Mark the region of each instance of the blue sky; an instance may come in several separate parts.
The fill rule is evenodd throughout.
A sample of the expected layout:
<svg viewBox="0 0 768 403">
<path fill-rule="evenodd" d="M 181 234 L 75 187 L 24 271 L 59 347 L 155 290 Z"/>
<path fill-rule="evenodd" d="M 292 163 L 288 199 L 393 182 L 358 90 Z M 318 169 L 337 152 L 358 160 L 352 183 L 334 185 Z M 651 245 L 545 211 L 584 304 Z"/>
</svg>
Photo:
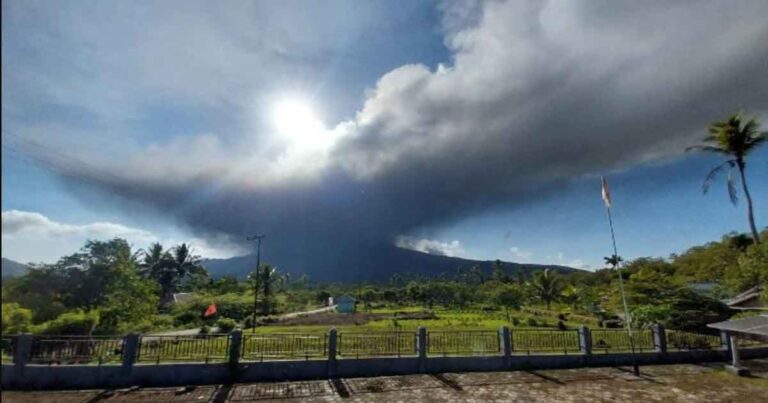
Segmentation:
<svg viewBox="0 0 768 403">
<path fill-rule="evenodd" d="M 700 182 L 719 157 L 682 152 L 704 135 L 707 124 L 741 108 L 764 121 L 768 118 L 768 84 L 763 78 L 768 57 L 766 7 L 763 2 L 656 5 L 584 2 L 342 2 L 228 3 L 226 9 L 203 2 L 69 2 L 54 6 L 45 2 L 9 1 L 3 3 L 2 178 L 3 256 L 22 261 L 50 261 L 75 250 L 88 238 L 125 236 L 139 248 L 156 241 L 171 243 L 190 241 L 203 256 L 226 257 L 248 252 L 242 238 L 251 231 L 267 231 L 294 253 L 312 254 L 397 244 L 419 250 L 473 258 L 563 264 L 595 269 L 610 252 L 610 240 L 599 190 L 599 175 L 607 175 L 612 186 L 619 253 L 628 258 L 675 253 L 734 231 L 747 231 L 744 203 L 731 207 L 725 192 L 725 177 L 704 197 Z M 750 157 L 748 172 L 759 227 L 768 224 L 768 150 L 763 148 Z"/>
</svg>

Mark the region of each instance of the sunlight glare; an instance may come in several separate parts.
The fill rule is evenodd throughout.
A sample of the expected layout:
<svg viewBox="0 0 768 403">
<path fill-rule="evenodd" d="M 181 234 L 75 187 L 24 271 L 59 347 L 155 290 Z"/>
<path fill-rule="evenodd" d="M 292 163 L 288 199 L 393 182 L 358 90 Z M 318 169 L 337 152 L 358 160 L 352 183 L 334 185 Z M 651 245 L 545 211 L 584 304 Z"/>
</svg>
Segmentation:
<svg viewBox="0 0 768 403">
<path fill-rule="evenodd" d="M 314 114 L 311 108 L 304 102 L 293 100 L 288 100 L 277 104 L 274 111 L 274 122 L 279 133 L 294 142 L 305 146 L 309 146 L 319 143 L 323 141 L 323 124 Z"/>
</svg>

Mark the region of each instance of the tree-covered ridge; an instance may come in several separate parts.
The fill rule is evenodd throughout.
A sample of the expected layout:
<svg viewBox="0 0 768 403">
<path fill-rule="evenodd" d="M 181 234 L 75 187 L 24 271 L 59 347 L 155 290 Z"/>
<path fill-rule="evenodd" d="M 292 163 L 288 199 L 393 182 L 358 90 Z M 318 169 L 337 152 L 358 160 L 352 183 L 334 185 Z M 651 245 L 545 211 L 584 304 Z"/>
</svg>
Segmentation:
<svg viewBox="0 0 768 403">
<path fill-rule="evenodd" d="M 203 326 L 203 331 L 214 325 L 224 330 L 239 324 L 246 327 L 269 324 L 274 314 L 314 308 L 323 303 L 327 297 L 348 294 L 356 297 L 363 312 L 389 306 L 393 311 L 419 309 L 429 312 L 441 310 L 499 312 L 504 323 L 514 326 L 552 326 L 552 322 L 534 319 L 523 312 L 550 312 L 561 327 L 579 322 L 608 326 L 621 326 L 623 309 L 619 295 L 618 274 L 612 267 L 622 261 L 619 257 L 607 258 L 609 268 L 591 272 L 580 271 L 566 274 L 545 270 L 523 274 L 499 261 L 494 262 L 488 272 L 480 266 L 459 267 L 453 272 L 434 277 L 394 275 L 386 282 L 357 284 L 312 282 L 306 275 L 292 277 L 266 263 L 245 280 L 229 277 L 211 279 L 199 264 L 199 259 L 183 244 L 167 249 L 157 243 L 144 250 L 134 250 L 122 238 L 107 241 L 90 241 L 78 253 L 64 257 L 54 264 L 33 266 L 25 275 L 3 281 L 3 333 L 27 332 L 58 334 L 103 334 Z M 743 234 L 728 234 L 720 240 L 694 247 L 668 258 L 639 258 L 622 264 L 619 270 L 625 281 L 627 300 L 635 328 L 660 323 L 672 328 L 701 329 L 706 323 L 726 318 L 732 314 L 720 300 L 744 290 L 768 282 L 768 243 L 754 244 L 751 237 Z M 716 282 L 716 288 L 706 296 L 694 291 L 690 284 L 702 281 Z M 188 302 L 172 304 L 169 297 L 176 292 L 192 293 Z M 211 303 L 216 303 L 218 313 L 209 318 L 202 315 Z M 390 326 L 401 326 L 394 318 Z M 423 317 L 436 319 L 435 313 Z"/>
</svg>

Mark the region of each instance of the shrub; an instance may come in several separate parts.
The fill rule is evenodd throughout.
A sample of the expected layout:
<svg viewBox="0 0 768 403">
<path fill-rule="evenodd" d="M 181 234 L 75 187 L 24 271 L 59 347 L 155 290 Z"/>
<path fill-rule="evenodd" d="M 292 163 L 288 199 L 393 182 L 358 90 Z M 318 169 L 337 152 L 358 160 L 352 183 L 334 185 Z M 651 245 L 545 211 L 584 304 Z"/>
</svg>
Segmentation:
<svg viewBox="0 0 768 403">
<path fill-rule="evenodd" d="M 234 319 L 228 318 L 221 318 L 216 322 L 216 326 L 218 327 L 220 333 L 227 333 L 231 331 L 236 327 L 237 323 Z"/>
<path fill-rule="evenodd" d="M 253 311 L 253 296 L 230 293 L 213 296 L 207 295 L 196 295 L 190 303 L 175 306 L 173 310 L 179 315 L 184 312 L 191 312 L 196 318 L 200 318 L 213 301 L 217 305 L 217 316 L 231 318 L 240 321 L 251 315 Z"/>
<path fill-rule="evenodd" d="M 603 321 L 604 328 L 622 328 L 622 321 L 620 320 L 607 320 Z"/>
<path fill-rule="evenodd" d="M 23 333 L 29 331 L 32 323 L 32 311 L 29 309 L 22 308 L 16 303 L 2 303 L 2 324 L 1 330 L 3 334 L 8 334 Z"/>
<path fill-rule="evenodd" d="M 165 329 L 173 327 L 175 318 L 169 315 L 156 315 L 151 321 L 153 328 L 160 329 Z"/>
<path fill-rule="evenodd" d="M 185 311 L 176 315 L 173 319 L 173 326 L 181 326 L 193 324 L 197 324 L 201 322 L 199 315 L 191 311 Z"/>
<path fill-rule="evenodd" d="M 99 323 L 99 311 L 90 311 L 86 312 L 79 310 L 77 311 L 63 313 L 53 320 L 44 323 L 36 327 L 36 332 L 44 334 L 69 335 L 90 335 Z"/>
<path fill-rule="evenodd" d="M 210 333 L 210 329 L 208 325 L 205 324 L 200 327 L 199 332 L 200 335 L 206 335 Z"/>
<path fill-rule="evenodd" d="M 516 317 L 513 317 L 512 320 L 512 324 L 516 327 L 520 325 L 520 319 Z"/>
<path fill-rule="evenodd" d="M 538 325 L 538 324 L 537 320 L 531 317 L 527 317 L 529 318 L 526 318 L 526 325 L 530 327 L 537 327 Z"/>
<path fill-rule="evenodd" d="M 245 318 L 244 325 L 245 328 L 251 328 L 255 327 L 254 324 L 252 316 L 249 316 Z M 259 324 L 257 319 L 257 321 L 256 326 L 260 325 Z"/>
</svg>

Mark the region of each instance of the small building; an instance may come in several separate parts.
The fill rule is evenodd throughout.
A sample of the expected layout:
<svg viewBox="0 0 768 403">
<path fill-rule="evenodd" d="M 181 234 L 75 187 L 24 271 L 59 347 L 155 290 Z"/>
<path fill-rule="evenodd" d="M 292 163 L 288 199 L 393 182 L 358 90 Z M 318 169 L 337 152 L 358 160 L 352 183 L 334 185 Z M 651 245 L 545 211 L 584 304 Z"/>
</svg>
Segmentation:
<svg viewBox="0 0 768 403">
<path fill-rule="evenodd" d="M 768 311 L 768 302 L 763 297 L 763 286 L 755 286 L 737 295 L 725 303 L 731 308 L 738 310 L 764 310 Z"/>
<path fill-rule="evenodd" d="M 336 305 L 336 311 L 340 313 L 354 313 L 356 310 L 356 299 L 353 297 L 347 295 L 343 295 L 335 299 Z"/>
<path fill-rule="evenodd" d="M 738 339 L 744 339 L 756 341 L 760 343 L 768 342 L 768 314 L 755 316 L 709 324 L 708 327 L 719 330 L 726 333 L 729 338 L 729 348 L 732 359 L 732 365 L 726 367 L 727 369 L 738 375 L 749 375 L 749 370 L 740 366 L 739 345 Z"/>
<path fill-rule="evenodd" d="M 172 295 L 172 299 L 174 304 L 185 304 L 193 301 L 195 295 L 192 293 L 173 293 Z"/>
</svg>

